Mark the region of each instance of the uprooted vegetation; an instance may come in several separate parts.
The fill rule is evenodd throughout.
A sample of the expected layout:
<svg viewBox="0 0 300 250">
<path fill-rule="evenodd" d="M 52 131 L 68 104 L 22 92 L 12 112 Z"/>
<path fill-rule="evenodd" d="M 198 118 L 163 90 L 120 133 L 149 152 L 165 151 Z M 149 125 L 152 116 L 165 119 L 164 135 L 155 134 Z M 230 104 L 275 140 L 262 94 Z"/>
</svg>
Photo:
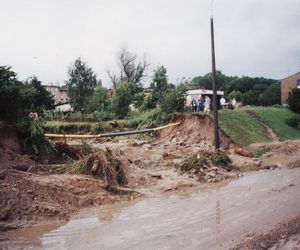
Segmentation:
<svg viewBox="0 0 300 250">
<path fill-rule="evenodd" d="M 92 176 L 96 178 L 101 178 L 105 183 L 105 187 L 112 186 L 121 185 L 125 185 L 127 182 L 122 163 L 117 159 L 113 157 L 110 150 L 99 150 L 96 152 L 88 155 L 77 161 L 73 163 L 64 165 L 65 172 L 69 173 L 78 174 L 83 174 Z"/>
<path fill-rule="evenodd" d="M 184 159 L 182 163 L 177 168 L 181 173 L 185 173 L 197 175 L 199 181 L 215 182 L 229 177 L 224 173 L 231 171 L 233 167 L 232 167 L 230 158 L 228 157 L 226 153 L 222 151 L 218 151 L 214 152 L 215 151 L 200 150 L 200 151 L 191 155 Z"/>
</svg>

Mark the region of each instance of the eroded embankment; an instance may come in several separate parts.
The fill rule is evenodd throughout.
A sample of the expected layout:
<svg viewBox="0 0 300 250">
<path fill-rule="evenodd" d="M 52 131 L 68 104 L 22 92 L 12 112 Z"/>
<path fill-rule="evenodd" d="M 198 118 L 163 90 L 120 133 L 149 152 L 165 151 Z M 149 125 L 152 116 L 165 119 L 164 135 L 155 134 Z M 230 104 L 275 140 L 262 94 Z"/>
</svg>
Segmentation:
<svg viewBox="0 0 300 250">
<path fill-rule="evenodd" d="M 81 208 L 130 199 L 140 195 L 153 197 L 172 192 L 185 192 L 189 193 L 199 189 L 200 183 L 207 182 L 216 182 L 241 176 L 241 171 L 256 170 L 261 169 L 261 160 L 247 155 L 247 151 L 240 148 L 221 132 L 222 144 L 221 156 L 225 154 L 226 165 L 221 157 L 221 163 L 215 160 L 212 154 L 213 128 L 212 120 L 209 116 L 189 115 L 180 115 L 174 118 L 173 122 L 180 122 L 179 126 L 172 128 L 168 128 L 158 132 L 155 136 L 144 139 L 138 139 L 134 136 L 113 139 L 106 141 L 92 140 L 88 141 L 89 146 L 93 147 L 93 152 L 86 153 L 77 151 L 61 142 L 57 144 L 60 148 L 61 157 L 76 159 L 73 154 L 77 157 L 77 161 L 71 160 L 68 164 L 58 165 L 36 165 L 31 169 L 32 164 L 37 164 L 28 156 L 22 155 L 15 132 L 10 134 L 7 141 L 1 139 L 0 155 L 2 160 L 5 164 L 1 165 L 0 183 L 1 187 L 1 215 L 0 219 L 2 230 L 15 227 L 28 225 L 46 219 L 64 219 L 69 217 L 71 213 Z M 127 191 L 135 190 L 137 192 L 116 195 L 107 189 L 110 176 L 117 176 L 118 168 L 111 168 L 106 166 L 119 166 L 112 162 L 118 162 L 122 164 L 122 170 L 127 182 L 122 183 Z M 182 166 L 192 154 L 196 160 L 199 156 L 203 161 L 196 162 L 195 167 L 191 168 L 187 167 L 188 171 L 182 171 Z M 21 168 L 14 168 L 24 157 L 29 161 Z M 0 134 L 8 134 L 5 127 L 1 127 Z M 67 143 L 71 144 L 83 144 L 74 140 Z M 5 145 L 15 145 L 10 147 Z M 105 152 L 110 152 L 108 156 Z M 195 163 L 193 159 L 191 164 Z"/>
<path fill-rule="evenodd" d="M 105 151 L 101 151 L 91 154 L 72 148 L 60 143 L 56 144 L 56 153 L 55 157 L 42 157 L 44 162 L 50 159 L 60 159 L 60 161 L 68 159 L 69 163 L 56 166 L 50 165 L 41 165 L 33 160 L 33 156 L 23 155 L 15 129 L 11 124 L 0 123 L 0 158 L 1 162 L 0 167 L 0 231 L 4 231 L 17 227 L 30 225 L 41 220 L 67 219 L 72 213 L 80 208 L 114 202 L 120 200 L 129 199 L 136 194 L 124 195 L 116 195 L 112 192 L 110 192 L 108 187 L 115 179 L 122 184 L 126 181 L 119 176 L 122 170 L 121 163 L 114 159 L 110 152 Z M 105 179 L 103 175 L 105 171 Z M 73 160 L 80 160 L 73 162 Z"/>
</svg>

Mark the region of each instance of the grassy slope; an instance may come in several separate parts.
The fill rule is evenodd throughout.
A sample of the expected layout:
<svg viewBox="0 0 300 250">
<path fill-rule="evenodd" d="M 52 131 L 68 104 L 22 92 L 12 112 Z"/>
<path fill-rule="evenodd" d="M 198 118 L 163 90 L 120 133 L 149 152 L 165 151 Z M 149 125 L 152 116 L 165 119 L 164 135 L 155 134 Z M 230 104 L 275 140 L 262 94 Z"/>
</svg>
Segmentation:
<svg viewBox="0 0 300 250">
<path fill-rule="evenodd" d="M 242 146 L 246 146 L 252 143 L 261 142 L 266 142 L 270 141 L 267 135 L 265 126 L 263 125 L 265 124 L 272 128 L 273 132 L 282 140 L 289 139 L 300 139 L 300 129 L 296 129 L 289 126 L 285 124 L 285 120 L 295 115 L 296 114 L 287 109 L 282 108 L 260 107 L 253 108 L 245 108 L 237 110 L 223 110 L 219 112 L 220 120 L 220 126 L 229 137 L 238 144 Z M 246 110 L 250 110 L 256 114 L 260 118 L 259 121 L 249 113 Z"/>
<path fill-rule="evenodd" d="M 284 108 L 272 108 L 260 107 L 258 108 L 252 108 L 251 110 L 260 116 L 260 117 L 273 131 L 279 138 L 283 140 L 290 139 L 300 139 L 300 129 L 296 129 L 287 125 L 285 122 L 285 120 L 297 115 L 288 109 Z"/>
<path fill-rule="evenodd" d="M 219 112 L 220 122 L 220 126 L 223 131 L 236 143 L 242 146 L 246 146 L 252 143 L 261 142 L 267 142 L 271 140 L 267 136 L 265 127 L 257 122 L 257 120 L 250 115 L 244 110 L 223 110 Z"/>
</svg>

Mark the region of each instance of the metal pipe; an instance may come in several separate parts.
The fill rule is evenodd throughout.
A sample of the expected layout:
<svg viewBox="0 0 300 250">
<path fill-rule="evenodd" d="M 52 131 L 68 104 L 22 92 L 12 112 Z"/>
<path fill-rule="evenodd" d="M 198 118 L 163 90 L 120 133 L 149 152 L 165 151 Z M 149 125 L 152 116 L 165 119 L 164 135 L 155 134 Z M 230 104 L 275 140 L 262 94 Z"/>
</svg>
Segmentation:
<svg viewBox="0 0 300 250">
<path fill-rule="evenodd" d="M 67 134 L 45 134 L 46 137 L 51 138 L 64 138 L 83 139 L 88 139 L 106 137 L 111 137 L 129 135 L 134 134 L 149 133 L 153 132 L 170 127 L 179 125 L 181 123 L 179 122 L 177 123 L 173 123 L 163 126 L 157 128 L 153 128 L 140 130 L 131 131 L 117 132 L 109 133 L 105 133 L 94 135 L 87 135 Z"/>
</svg>

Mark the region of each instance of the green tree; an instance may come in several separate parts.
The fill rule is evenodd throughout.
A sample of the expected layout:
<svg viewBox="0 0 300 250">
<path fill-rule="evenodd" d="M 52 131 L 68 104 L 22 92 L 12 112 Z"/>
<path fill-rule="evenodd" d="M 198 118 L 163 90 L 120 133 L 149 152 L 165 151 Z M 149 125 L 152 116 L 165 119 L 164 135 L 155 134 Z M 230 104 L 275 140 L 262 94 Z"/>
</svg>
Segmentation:
<svg viewBox="0 0 300 250">
<path fill-rule="evenodd" d="M 94 90 L 98 83 L 96 75 L 90 67 L 88 67 L 87 63 L 80 58 L 75 60 L 75 61 L 68 71 L 69 78 L 66 82 L 68 89 L 68 93 L 70 98 L 70 102 L 73 106 L 75 110 L 80 110 L 85 107 L 86 104 L 93 93 Z"/>
<path fill-rule="evenodd" d="M 289 94 L 287 101 L 288 104 L 290 109 L 291 110 L 297 113 L 300 113 L 300 89 L 296 88 L 292 90 Z"/>
<path fill-rule="evenodd" d="M 19 89 L 22 87 L 21 81 L 20 83 L 17 78 L 17 74 L 13 71 L 12 72 L 11 67 L 5 66 L 0 66 L 0 118 L 6 120 L 13 120 L 13 121 L 17 120 L 18 116 L 21 111 L 21 97 Z"/>
<path fill-rule="evenodd" d="M 26 98 L 30 98 L 32 99 L 28 102 L 31 103 L 30 108 L 28 104 L 26 106 L 32 110 L 30 111 L 40 112 L 44 109 L 48 110 L 54 108 L 54 101 L 53 97 L 46 89 L 38 79 L 35 75 L 34 77 L 29 78 L 26 82 L 27 87 L 31 89 L 31 90 L 28 97 Z"/>
<path fill-rule="evenodd" d="M 85 108 L 88 112 L 92 112 L 96 111 L 103 112 L 107 110 L 110 104 L 110 100 L 108 94 L 108 90 L 105 88 L 101 86 L 97 86 L 94 91 L 93 94 L 88 101 L 86 106 Z"/>
<path fill-rule="evenodd" d="M 240 91 L 232 91 L 228 96 L 229 100 L 232 100 L 233 98 L 237 101 L 239 102 L 242 101 L 242 95 Z"/>
<path fill-rule="evenodd" d="M 259 97 L 258 93 L 253 90 L 251 90 L 247 92 L 242 95 L 242 101 L 244 105 L 260 105 L 259 98 Z"/>
<path fill-rule="evenodd" d="M 164 91 L 168 90 L 169 89 L 167 73 L 167 69 L 162 65 L 158 67 L 157 68 L 155 71 L 154 69 L 154 73 L 152 77 L 152 81 L 150 85 L 150 88 L 153 89 L 153 98 L 156 102 L 157 101 L 162 97 Z"/>
<path fill-rule="evenodd" d="M 280 85 L 279 83 L 275 83 L 267 87 L 267 88 L 264 92 L 261 97 L 261 101 L 260 101 L 262 105 L 267 106 L 278 104 L 282 103 L 281 102 L 281 92 Z"/>
<path fill-rule="evenodd" d="M 36 77 L 31 78 L 24 83 L 17 79 L 17 74 L 10 69 L 12 68 L 5 66 L 0 66 L 0 118 L 5 120 L 16 121 L 20 120 L 25 114 L 31 112 L 31 111 L 40 112 L 44 109 L 51 109 L 53 106 L 53 100 L 50 94 Z"/>
<path fill-rule="evenodd" d="M 169 114 L 169 113 L 176 112 L 180 112 L 184 111 L 185 95 L 185 91 L 182 90 L 177 88 L 176 90 L 169 90 L 164 92 L 162 97 L 160 100 L 160 106 L 162 111 Z"/>
<path fill-rule="evenodd" d="M 125 84 L 127 83 L 123 84 L 122 84 L 115 89 L 115 93 L 112 99 L 112 103 L 111 108 L 113 113 L 114 112 L 118 118 L 122 118 L 126 117 L 130 109 L 129 106 L 132 101 L 132 97 L 131 90 L 129 84 Z"/>
</svg>

